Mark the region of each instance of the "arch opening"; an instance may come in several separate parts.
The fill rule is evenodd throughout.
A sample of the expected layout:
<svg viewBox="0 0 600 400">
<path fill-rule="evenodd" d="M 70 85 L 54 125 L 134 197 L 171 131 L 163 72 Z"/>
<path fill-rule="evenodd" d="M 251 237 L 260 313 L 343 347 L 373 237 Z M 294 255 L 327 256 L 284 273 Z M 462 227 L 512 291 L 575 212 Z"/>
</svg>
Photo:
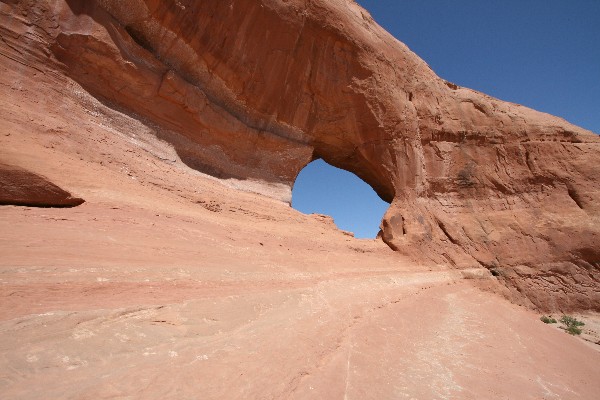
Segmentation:
<svg viewBox="0 0 600 400">
<path fill-rule="evenodd" d="M 373 189 L 373 188 L 353 173 L 332 166 L 321 159 L 316 159 L 303 168 L 297 177 L 292 190 L 292 208 L 306 214 L 317 213 L 331 216 L 340 229 L 353 232 L 356 238 L 372 239 L 376 237 L 379 230 L 379 226 L 384 214 L 390 205 L 381 199 Z"/>
</svg>

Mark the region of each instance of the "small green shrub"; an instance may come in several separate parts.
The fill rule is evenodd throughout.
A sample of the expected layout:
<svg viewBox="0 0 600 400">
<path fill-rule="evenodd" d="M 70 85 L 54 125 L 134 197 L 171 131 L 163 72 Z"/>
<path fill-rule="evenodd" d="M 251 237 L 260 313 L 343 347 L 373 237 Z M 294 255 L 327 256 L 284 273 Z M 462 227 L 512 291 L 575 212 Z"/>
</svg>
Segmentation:
<svg viewBox="0 0 600 400">
<path fill-rule="evenodd" d="M 566 332 L 572 335 L 580 335 L 582 332 L 583 331 L 579 328 L 575 326 L 570 326 L 566 328 Z"/>
<path fill-rule="evenodd" d="M 557 323 L 557 320 L 553 318 L 545 316 L 543 316 L 539 319 L 543 322 L 547 324 L 553 324 Z"/>
<path fill-rule="evenodd" d="M 576 318 L 570 316 L 564 315 L 563 315 L 560 320 L 560 321 L 564 326 L 565 331 L 570 334 L 573 335 L 579 335 L 583 332 L 580 328 L 580 327 L 585 325 L 585 323 L 576 319 Z"/>
</svg>

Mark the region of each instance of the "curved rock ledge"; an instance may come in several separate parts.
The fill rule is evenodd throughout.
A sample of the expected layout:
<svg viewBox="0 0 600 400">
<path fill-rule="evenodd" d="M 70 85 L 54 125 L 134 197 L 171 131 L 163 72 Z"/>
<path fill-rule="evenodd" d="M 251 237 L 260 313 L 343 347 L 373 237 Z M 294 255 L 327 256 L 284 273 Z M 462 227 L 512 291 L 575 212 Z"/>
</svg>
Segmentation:
<svg viewBox="0 0 600 400">
<path fill-rule="evenodd" d="M 21 168 L 0 163 L 0 205 L 9 205 L 39 207 L 74 207 L 84 203 L 83 199 L 75 197 L 43 177 Z"/>
</svg>

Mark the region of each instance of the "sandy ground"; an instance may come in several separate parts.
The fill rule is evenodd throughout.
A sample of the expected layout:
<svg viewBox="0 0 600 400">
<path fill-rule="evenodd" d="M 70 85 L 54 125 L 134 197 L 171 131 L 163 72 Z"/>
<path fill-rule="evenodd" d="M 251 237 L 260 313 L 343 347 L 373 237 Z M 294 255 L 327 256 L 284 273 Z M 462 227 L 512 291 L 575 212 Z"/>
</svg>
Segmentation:
<svg viewBox="0 0 600 400">
<path fill-rule="evenodd" d="M 234 188 L 248 189 L 258 183 L 234 181 L 222 183 L 187 168 L 168 145 L 158 139 L 156 129 L 105 107 L 73 84 L 58 77 L 26 77 L 11 63 L 1 69 L 0 161 L 39 173 L 87 202 L 71 210 L 0 206 L 0 397 L 4 399 L 452 399 L 595 399 L 600 392 L 600 347 L 540 322 L 539 315 L 476 286 L 495 287 L 494 278 L 482 271 L 456 271 L 437 265 L 419 265 L 392 251 L 379 240 L 355 240 L 321 217 L 303 215 L 282 203 Z M 591 338 L 597 331 L 597 316 L 586 315 Z"/>
</svg>

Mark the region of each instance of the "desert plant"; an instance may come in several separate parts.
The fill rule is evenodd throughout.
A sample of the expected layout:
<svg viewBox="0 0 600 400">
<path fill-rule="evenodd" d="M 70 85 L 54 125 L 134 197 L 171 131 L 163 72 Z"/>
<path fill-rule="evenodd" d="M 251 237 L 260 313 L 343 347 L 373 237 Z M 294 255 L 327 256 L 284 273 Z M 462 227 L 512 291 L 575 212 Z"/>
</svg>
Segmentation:
<svg viewBox="0 0 600 400">
<path fill-rule="evenodd" d="M 539 319 L 543 322 L 547 324 L 552 324 L 557 323 L 557 320 L 551 317 L 543 316 Z"/>
<path fill-rule="evenodd" d="M 565 331 L 570 334 L 573 335 L 579 335 L 583 332 L 580 328 L 580 327 L 585 325 L 585 323 L 576 319 L 576 318 L 570 316 L 564 315 L 563 315 L 560 320 L 560 321 L 564 326 Z"/>
<path fill-rule="evenodd" d="M 582 333 L 582 329 L 579 328 L 575 326 L 570 326 L 565 329 L 567 333 L 571 334 L 572 335 L 579 335 Z"/>
</svg>

